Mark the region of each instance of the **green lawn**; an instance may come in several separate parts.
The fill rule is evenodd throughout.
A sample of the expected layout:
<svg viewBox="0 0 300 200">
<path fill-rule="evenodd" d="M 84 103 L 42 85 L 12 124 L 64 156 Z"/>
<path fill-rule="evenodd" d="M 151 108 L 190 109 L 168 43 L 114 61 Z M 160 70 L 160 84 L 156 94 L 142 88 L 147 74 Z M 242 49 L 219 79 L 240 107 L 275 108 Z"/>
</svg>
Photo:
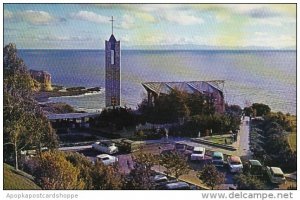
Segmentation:
<svg viewBox="0 0 300 200">
<path fill-rule="evenodd" d="M 292 115 L 287 117 L 288 119 L 288 120 L 292 121 L 291 122 L 292 130 L 288 137 L 288 139 L 290 146 L 294 152 L 295 151 L 297 150 L 297 125 L 296 116 Z"/>
<path fill-rule="evenodd" d="M 33 180 L 32 176 L 22 171 L 16 171 L 13 167 L 9 165 L 4 163 L 4 184 L 3 188 L 6 190 L 32 190 L 41 189 L 40 187 L 33 182 Z"/>
<path fill-rule="evenodd" d="M 293 133 L 292 131 L 288 137 L 289 144 L 292 150 L 295 151 L 297 150 L 297 137 L 296 133 Z"/>
<path fill-rule="evenodd" d="M 226 140 L 228 145 L 232 144 L 232 142 L 231 135 L 216 135 L 212 136 L 206 137 L 203 139 L 216 143 L 221 144 L 225 144 L 225 138 Z"/>
</svg>

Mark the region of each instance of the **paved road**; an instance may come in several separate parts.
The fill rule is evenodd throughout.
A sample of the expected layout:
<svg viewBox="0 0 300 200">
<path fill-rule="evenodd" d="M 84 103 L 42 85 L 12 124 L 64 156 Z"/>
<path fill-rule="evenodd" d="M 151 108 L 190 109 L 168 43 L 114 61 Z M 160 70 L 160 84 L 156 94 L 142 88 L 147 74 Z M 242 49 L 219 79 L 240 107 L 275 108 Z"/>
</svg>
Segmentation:
<svg viewBox="0 0 300 200">
<path fill-rule="evenodd" d="M 242 121 L 242 125 L 241 123 L 239 134 L 238 132 L 239 137 L 237 155 L 238 155 L 247 159 L 251 158 L 251 153 L 249 145 L 250 141 L 250 137 L 249 135 L 250 129 L 249 125 L 250 121 L 249 117 L 246 116 Z"/>
<path fill-rule="evenodd" d="M 246 158 L 251 158 L 251 153 L 249 149 L 249 117 L 245 117 L 242 121 L 238 135 L 238 140 L 235 147 L 239 147 L 237 151 L 231 151 L 206 145 L 193 142 L 188 138 L 169 137 L 167 141 L 165 138 L 158 140 L 151 140 L 144 142 L 146 144 L 142 150 L 145 153 L 159 154 L 165 150 L 169 150 L 174 148 L 173 144 L 178 141 L 183 142 L 190 146 L 200 146 L 204 147 L 208 150 L 215 151 L 219 151 L 225 154 L 230 155 L 237 155 Z M 66 147 L 60 148 L 60 150 L 65 151 L 76 151 L 83 154 L 92 160 L 95 160 L 95 157 L 100 153 L 92 149 L 91 150 L 91 145 L 84 145 L 86 146 Z M 133 168 L 132 154 L 119 154 L 115 156 L 117 156 L 119 160 L 119 165 L 122 173 L 129 173 L 131 168 Z M 204 161 L 197 162 L 195 163 L 189 162 L 189 164 L 193 170 L 191 170 L 191 175 L 185 178 L 191 179 L 195 178 L 195 183 L 199 181 L 196 176 L 198 170 L 201 170 L 205 163 L 209 162 L 212 159 L 207 155 Z M 227 168 L 220 169 L 224 174 L 225 172 L 226 179 L 225 183 L 219 189 L 226 189 L 233 186 L 233 174 L 228 172 Z M 159 170 L 160 168 L 159 166 L 155 166 L 156 170 L 163 171 L 163 169 Z"/>
<path fill-rule="evenodd" d="M 79 146 L 65 147 L 60 147 L 59 150 L 64 151 L 78 151 L 86 149 L 91 149 L 92 147 L 92 145 L 85 145 L 83 146 Z"/>
</svg>

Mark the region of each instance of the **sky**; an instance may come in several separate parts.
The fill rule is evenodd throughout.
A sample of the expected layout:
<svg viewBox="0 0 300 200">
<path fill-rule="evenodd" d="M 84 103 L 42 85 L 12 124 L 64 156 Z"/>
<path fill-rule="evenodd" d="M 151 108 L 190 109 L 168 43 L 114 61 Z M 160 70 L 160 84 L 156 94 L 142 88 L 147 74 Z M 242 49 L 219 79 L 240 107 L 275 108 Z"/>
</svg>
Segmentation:
<svg viewBox="0 0 300 200">
<path fill-rule="evenodd" d="M 122 49 L 137 49 L 184 48 L 240 49 L 296 49 L 296 4 L 4 4 L 4 44 L 15 43 L 19 49 L 104 49 L 104 41 L 109 39 L 111 32 L 111 16 L 114 16 L 114 34 L 117 40 L 121 40 Z"/>
</svg>

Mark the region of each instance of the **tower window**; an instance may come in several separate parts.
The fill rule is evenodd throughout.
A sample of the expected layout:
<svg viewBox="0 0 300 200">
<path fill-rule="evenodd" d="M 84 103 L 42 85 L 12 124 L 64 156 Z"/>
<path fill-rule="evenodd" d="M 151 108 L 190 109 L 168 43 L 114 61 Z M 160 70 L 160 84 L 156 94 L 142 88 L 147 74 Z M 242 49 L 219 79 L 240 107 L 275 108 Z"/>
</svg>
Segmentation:
<svg viewBox="0 0 300 200">
<path fill-rule="evenodd" d="M 114 64 L 114 59 L 115 61 L 114 56 L 114 50 L 111 50 L 111 64 Z"/>
</svg>

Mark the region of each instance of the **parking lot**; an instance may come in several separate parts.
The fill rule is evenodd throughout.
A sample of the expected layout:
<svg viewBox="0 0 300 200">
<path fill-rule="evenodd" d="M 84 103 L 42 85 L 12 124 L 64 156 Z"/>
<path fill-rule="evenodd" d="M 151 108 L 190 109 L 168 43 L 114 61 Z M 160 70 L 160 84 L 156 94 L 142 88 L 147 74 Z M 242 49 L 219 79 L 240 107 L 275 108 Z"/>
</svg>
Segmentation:
<svg viewBox="0 0 300 200">
<path fill-rule="evenodd" d="M 199 161 L 190 161 L 189 157 L 192 151 L 186 151 L 185 154 L 188 160 L 188 163 L 191 168 L 190 174 L 183 175 L 179 178 L 187 182 L 190 182 L 199 186 L 204 186 L 198 178 L 197 175 L 197 171 L 201 170 L 203 166 L 211 161 L 211 156 L 205 155 L 204 159 Z M 158 155 L 174 149 L 174 144 L 170 143 L 155 143 L 151 144 L 144 145 L 142 149 L 136 152 L 135 153 L 141 152 L 146 153 L 150 153 L 156 155 Z M 126 153 L 127 154 L 119 153 L 115 155 L 118 159 L 118 163 L 120 168 L 121 173 L 125 173 L 126 174 L 130 172 L 130 168 L 133 169 L 133 163 L 132 158 L 134 153 Z M 75 151 L 84 155 L 92 161 L 95 161 L 97 155 L 102 154 L 90 147 L 85 146 L 84 148 L 77 148 L 79 149 L 74 148 L 70 151 Z M 229 187 L 233 187 L 233 183 L 232 179 L 233 175 L 227 171 L 227 168 L 220 168 L 219 170 L 225 173 L 226 177 L 226 182 L 220 187 L 223 189 L 228 189 Z M 152 168 L 156 171 L 160 172 L 164 172 L 164 167 L 156 165 Z"/>
<path fill-rule="evenodd" d="M 118 163 L 120 168 L 121 173 L 128 174 L 133 167 L 133 159 L 132 161 L 133 154 L 140 152 L 146 153 L 150 153 L 156 155 L 158 155 L 174 149 L 174 143 L 154 143 L 152 144 L 148 144 L 143 146 L 139 151 L 132 153 L 119 153 L 115 155 L 118 159 Z M 184 154 L 187 157 L 189 166 L 190 166 L 191 170 L 188 175 L 183 175 L 179 178 L 184 181 L 194 184 L 201 187 L 205 187 L 198 178 L 196 173 L 201 170 L 204 165 L 211 162 L 210 152 L 208 151 L 205 156 L 203 160 L 195 161 L 190 161 L 189 156 L 190 158 L 191 151 L 186 150 Z M 95 161 L 97 155 L 102 154 L 96 150 L 92 149 L 91 146 L 85 146 L 81 147 L 74 147 L 66 151 L 75 151 L 84 155 L 92 161 Z M 225 183 L 218 187 L 218 189 L 225 189 L 234 188 L 233 178 L 234 174 L 230 173 L 226 165 L 222 168 L 217 169 L 225 174 Z M 285 189 L 289 186 L 296 183 L 292 181 L 288 181 L 287 184 L 283 184 L 278 186 L 276 185 L 268 184 L 268 189 Z M 157 165 L 152 168 L 158 172 L 164 172 L 164 167 Z"/>
</svg>

